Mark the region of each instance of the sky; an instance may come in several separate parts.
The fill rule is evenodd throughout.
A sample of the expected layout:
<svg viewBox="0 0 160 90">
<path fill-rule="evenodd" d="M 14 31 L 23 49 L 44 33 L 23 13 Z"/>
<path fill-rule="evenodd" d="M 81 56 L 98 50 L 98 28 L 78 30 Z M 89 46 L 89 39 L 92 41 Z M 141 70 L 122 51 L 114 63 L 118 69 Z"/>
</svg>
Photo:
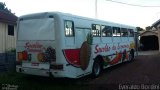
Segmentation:
<svg viewBox="0 0 160 90">
<path fill-rule="evenodd" d="M 146 28 L 144 27 L 150 26 L 156 21 L 160 19 L 160 5 L 160 0 L 113 0 L 111 1 L 116 1 L 125 3 L 130 4 L 145 6 L 159 6 L 159 7 L 144 7 L 134 6 L 112 2 L 109 0 L 97 0 L 97 2 L 96 4 L 96 0 L 0 0 L 0 2 L 5 2 L 6 6 L 10 9 L 11 9 L 12 13 L 15 13 L 18 17 L 23 15 L 28 14 L 42 12 L 50 12 L 57 11 L 86 17 L 99 19 L 102 20 L 109 21 L 113 22 L 118 23 L 139 27 Z M 97 5 L 97 9 L 96 7 Z"/>
</svg>

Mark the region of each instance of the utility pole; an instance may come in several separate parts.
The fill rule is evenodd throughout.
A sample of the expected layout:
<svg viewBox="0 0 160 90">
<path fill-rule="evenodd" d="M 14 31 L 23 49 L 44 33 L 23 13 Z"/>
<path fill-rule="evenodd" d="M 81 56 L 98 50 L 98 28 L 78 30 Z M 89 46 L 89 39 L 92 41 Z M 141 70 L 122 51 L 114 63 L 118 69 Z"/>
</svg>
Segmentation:
<svg viewBox="0 0 160 90">
<path fill-rule="evenodd" d="M 95 18 L 97 19 L 98 18 L 98 14 L 96 13 L 98 13 L 97 9 L 98 11 L 97 4 L 97 0 L 95 0 Z"/>
</svg>

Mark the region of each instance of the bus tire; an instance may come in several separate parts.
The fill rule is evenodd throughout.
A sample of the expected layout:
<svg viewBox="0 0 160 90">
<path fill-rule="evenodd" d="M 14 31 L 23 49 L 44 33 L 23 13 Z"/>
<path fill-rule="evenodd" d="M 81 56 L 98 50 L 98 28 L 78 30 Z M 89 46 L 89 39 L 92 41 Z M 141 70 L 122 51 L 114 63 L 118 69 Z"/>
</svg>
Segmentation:
<svg viewBox="0 0 160 90">
<path fill-rule="evenodd" d="M 132 48 L 129 54 L 129 61 L 135 60 L 134 59 L 135 56 L 134 55 L 134 50 Z"/>
<path fill-rule="evenodd" d="M 93 78 L 96 78 L 101 74 L 102 70 L 102 63 L 100 61 L 96 60 L 95 59 L 92 70 L 92 74 Z"/>
</svg>

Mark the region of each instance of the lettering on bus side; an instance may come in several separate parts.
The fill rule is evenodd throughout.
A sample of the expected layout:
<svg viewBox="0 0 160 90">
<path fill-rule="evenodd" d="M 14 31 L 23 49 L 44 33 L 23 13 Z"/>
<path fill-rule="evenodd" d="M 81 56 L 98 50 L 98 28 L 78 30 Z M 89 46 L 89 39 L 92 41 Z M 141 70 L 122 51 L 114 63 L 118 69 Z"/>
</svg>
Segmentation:
<svg viewBox="0 0 160 90">
<path fill-rule="evenodd" d="M 103 46 L 99 46 L 98 43 L 96 46 L 95 44 L 95 49 L 94 53 L 97 54 L 103 52 L 107 52 L 111 50 L 117 50 L 127 48 L 125 49 L 130 48 L 130 45 L 126 44 L 122 45 L 119 45 L 115 46 L 116 45 L 111 46 L 111 47 L 106 44 L 104 45 L 106 46 L 101 47 Z"/>
<path fill-rule="evenodd" d="M 103 47 L 99 47 L 98 43 L 95 47 L 95 52 L 94 53 L 96 54 L 101 52 L 105 52 L 110 51 L 110 48 L 107 44 Z"/>
</svg>

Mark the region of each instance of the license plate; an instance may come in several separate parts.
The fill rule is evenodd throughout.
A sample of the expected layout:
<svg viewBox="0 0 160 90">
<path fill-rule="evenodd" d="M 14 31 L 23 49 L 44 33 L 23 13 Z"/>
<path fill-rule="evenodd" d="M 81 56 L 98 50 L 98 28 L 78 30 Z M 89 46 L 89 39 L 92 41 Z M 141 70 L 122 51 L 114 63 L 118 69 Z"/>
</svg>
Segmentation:
<svg viewBox="0 0 160 90">
<path fill-rule="evenodd" d="M 31 66 L 39 66 L 39 63 L 31 63 Z"/>
</svg>

